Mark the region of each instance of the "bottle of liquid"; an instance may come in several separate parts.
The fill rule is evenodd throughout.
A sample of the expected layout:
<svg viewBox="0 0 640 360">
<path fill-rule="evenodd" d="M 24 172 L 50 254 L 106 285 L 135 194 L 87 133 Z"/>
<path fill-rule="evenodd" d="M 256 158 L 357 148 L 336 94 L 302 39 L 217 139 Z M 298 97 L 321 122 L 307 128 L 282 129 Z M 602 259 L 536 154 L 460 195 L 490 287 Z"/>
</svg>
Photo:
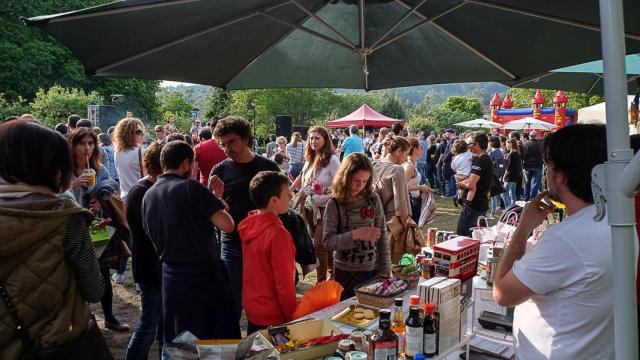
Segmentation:
<svg viewBox="0 0 640 360">
<path fill-rule="evenodd" d="M 398 357 L 398 337 L 391 329 L 391 311 L 387 309 L 381 309 L 379 312 L 379 328 L 371 337 L 369 348 L 369 358 L 373 360 L 396 360 Z"/>
<path fill-rule="evenodd" d="M 406 329 L 405 324 L 403 318 L 403 313 L 402 309 L 403 305 L 403 298 L 395 298 L 395 307 L 393 321 L 391 327 L 392 331 L 398 336 L 399 342 L 399 355 L 404 356 L 405 339 Z"/>
<path fill-rule="evenodd" d="M 405 359 L 414 359 L 414 356 L 423 352 L 423 320 L 422 320 L 419 308 L 419 296 L 412 295 L 409 302 L 410 306 L 409 314 L 405 322 L 406 328 L 406 336 Z"/>
<path fill-rule="evenodd" d="M 424 333 L 423 350 L 424 354 L 428 357 L 434 357 L 437 353 L 437 334 L 436 321 L 434 315 L 435 310 L 436 306 L 432 303 L 428 303 L 424 305 L 424 314 L 425 312 L 423 329 Z"/>
</svg>

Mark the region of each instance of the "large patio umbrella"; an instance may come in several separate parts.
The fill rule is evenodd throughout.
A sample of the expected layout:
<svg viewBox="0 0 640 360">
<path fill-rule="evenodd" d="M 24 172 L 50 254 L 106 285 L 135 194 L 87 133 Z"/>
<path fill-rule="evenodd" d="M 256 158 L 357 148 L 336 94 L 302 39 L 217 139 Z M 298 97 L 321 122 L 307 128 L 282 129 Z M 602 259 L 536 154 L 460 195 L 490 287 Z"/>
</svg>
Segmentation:
<svg viewBox="0 0 640 360">
<path fill-rule="evenodd" d="M 395 123 L 400 123 L 404 124 L 404 120 L 391 118 L 381 114 L 370 108 L 367 104 L 363 104 L 362 106 L 352 113 L 341 118 L 329 121 L 326 125 L 330 128 L 345 128 L 351 125 L 356 125 L 363 128 L 366 127 L 380 128 L 385 127 L 390 127 Z"/>
<path fill-rule="evenodd" d="M 502 125 L 501 124 L 484 119 L 473 119 L 475 120 L 463 121 L 465 122 L 455 123 L 454 125 L 463 127 L 474 128 L 498 128 Z"/>
<path fill-rule="evenodd" d="M 26 24 L 41 28 L 67 46 L 83 64 L 88 74 L 160 79 L 212 85 L 230 89 L 289 87 L 323 87 L 375 89 L 435 83 L 497 81 L 512 84 L 552 69 L 601 58 L 597 5 L 595 0 L 582 1 L 578 7 L 574 2 L 547 0 L 437 0 L 199 0 L 129 0 L 67 13 L 26 19 Z M 626 0 L 626 48 L 631 53 L 640 53 L 640 21 L 632 17 L 637 8 L 636 0 Z"/>
<path fill-rule="evenodd" d="M 508 122 L 503 125 L 503 129 L 516 130 L 539 130 L 548 131 L 553 129 L 557 127 L 556 125 L 531 117 L 526 117 L 524 118 Z"/>
<path fill-rule="evenodd" d="M 526 88 L 559 89 L 591 94 L 604 94 L 604 86 L 603 75 L 604 69 L 602 60 L 585 63 L 561 68 L 553 70 L 547 73 L 519 83 L 512 85 L 513 87 Z M 627 80 L 627 94 L 634 94 L 640 90 L 640 54 L 632 54 L 625 57 Z"/>
</svg>

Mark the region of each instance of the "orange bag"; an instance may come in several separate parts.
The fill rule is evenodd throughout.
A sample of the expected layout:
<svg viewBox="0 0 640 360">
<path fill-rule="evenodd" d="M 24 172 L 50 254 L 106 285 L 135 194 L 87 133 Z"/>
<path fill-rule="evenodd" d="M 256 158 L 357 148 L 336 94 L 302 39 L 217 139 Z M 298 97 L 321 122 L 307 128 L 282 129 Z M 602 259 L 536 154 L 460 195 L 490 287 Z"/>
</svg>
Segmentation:
<svg viewBox="0 0 640 360">
<path fill-rule="evenodd" d="M 319 283 L 311 289 L 309 289 L 298 304 L 296 309 L 293 315 L 293 319 L 296 319 L 340 302 L 340 298 L 343 288 L 340 284 L 333 280 L 327 280 Z"/>
</svg>

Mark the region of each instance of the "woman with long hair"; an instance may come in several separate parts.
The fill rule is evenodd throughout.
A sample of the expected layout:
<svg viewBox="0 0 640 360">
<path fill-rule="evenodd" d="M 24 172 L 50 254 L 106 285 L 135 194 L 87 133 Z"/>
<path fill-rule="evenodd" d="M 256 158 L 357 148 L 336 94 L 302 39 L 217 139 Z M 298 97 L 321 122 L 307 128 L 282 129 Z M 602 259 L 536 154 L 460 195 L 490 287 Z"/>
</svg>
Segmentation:
<svg viewBox="0 0 640 360">
<path fill-rule="evenodd" d="M 142 161 L 144 151 L 141 146 L 144 139 L 144 125 L 139 119 L 133 118 L 124 118 L 117 123 L 113 136 L 113 140 L 115 147 L 115 153 L 114 160 L 120 182 L 120 196 L 125 199 L 128 192 L 143 176 Z"/>
<path fill-rule="evenodd" d="M 379 193 L 384 208 L 386 219 L 390 221 L 393 216 L 398 216 L 404 225 L 407 219 L 411 214 L 409 199 L 409 193 L 407 189 L 407 182 L 404 169 L 401 165 L 405 163 L 411 149 L 411 145 L 405 138 L 391 134 L 389 134 L 385 140 L 385 155 L 381 160 L 373 162 L 374 172 L 374 183 Z"/>
<path fill-rule="evenodd" d="M 340 166 L 340 161 L 334 153 L 333 143 L 327 129 L 321 126 L 313 126 L 308 131 L 308 140 L 305 152 L 305 164 L 301 173 L 291 187 L 292 191 L 300 187 L 306 190 L 301 193 L 300 198 L 310 197 L 310 201 L 301 202 L 302 211 L 310 233 L 314 241 L 314 245 L 319 262 L 317 269 L 318 282 L 326 280 L 332 266 L 332 255 L 325 247 L 323 243 L 323 223 L 322 219 L 332 186 L 333 180 L 337 173 Z"/>
<path fill-rule="evenodd" d="M 507 164 L 505 166 L 506 170 L 502 179 L 505 191 L 501 195 L 505 208 L 514 203 L 518 199 L 517 194 L 517 184 L 520 182 L 522 174 L 522 159 L 516 138 L 509 138 L 506 142 L 508 153 L 505 159 Z"/>
<path fill-rule="evenodd" d="M 422 175 L 418 170 L 416 164 L 417 161 L 421 156 L 424 151 L 421 144 L 418 139 L 414 137 L 411 137 L 407 139 L 411 147 L 406 161 L 402 165 L 404 169 L 407 182 L 407 188 L 410 194 L 410 202 L 412 215 L 412 219 L 418 224 L 419 220 L 422 202 L 421 194 L 430 192 L 431 188 L 427 185 L 420 185 L 423 180 Z"/>
<path fill-rule="evenodd" d="M 0 334 L 0 359 L 36 358 L 37 354 L 31 353 L 24 345 L 25 340 L 16 329 L 15 320 L 19 320 L 34 350 L 51 349 L 50 358 L 71 358 L 60 354 L 64 350 L 73 351 L 75 359 L 111 359 L 111 355 L 90 312 L 89 302 L 96 303 L 102 298 L 104 290 L 103 283 L 89 233 L 89 226 L 93 217 L 90 211 L 80 206 L 68 196 L 59 196 L 69 188 L 74 167 L 68 143 L 61 135 L 38 124 L 22 120 L 16 120 L 0 125 L 0 222 L 2 229 L 0 240 L 0 285 L 6 292 L 6 299 L 0 298 Z M 71 342 L 81 337 L 97 340 L 91 348 L 81 348 Z"/>
<path fill-rule="evenodd" d="M 324 243 L 327 248 L 334 251 L 334 279 L 344 287 L 341 297 L 343 300 L 354 296 L 354 287 L 377 276 L 388 277 L 391 269 L 390 249 L 382 203 L 378 196 L 374 191 L 372 178 L 373 168 L 370 161 L 363 153 L 352 153 L 345 158 L 333 182 L 333 195 L 326 208 L 324 222 Z"/>
<path fill-rule="evenodd" d="M 107 185 L 113 188 L 116 184 L 114 180 L 109 176 L 107 170 L 100 162 L 100 154 L 98 148 L 97 137 L 95 133 L 92 129 L 79 127 L 72 131 L 68 141 L 71 148 L 72 167 L 71 190 L 77 202 L 82 206 L 86 208 L 90 208 L 96 212 L 100 212 L 100 204 L 96 199 L 90 200 L 89 195 L 97 188 Z M 110 269 L 107 263 L 100 262 L 100 269 L 104 282 L 105 291 L 101 303 L 104 315 L 105 323 L 105 327 L 117 331 L 126 331 L 129 329 L 128 325 L 121 322 L 113 313 L 113 293 L 110 278 Z M 87 167 L 94 171 L 95 175 L 95 181 L 89 179 L 85 171 Z"/>
<path fill-rule="evenodd" d="M 290 143 L 286 145 L 287 153 L 289 160 L 290 172 L 293 178 L 297 178 L 299 175 L 301 173 L 304 161 L 304 143 L 299 132 L 294 132 L 291 137 Z"/>
</svg>

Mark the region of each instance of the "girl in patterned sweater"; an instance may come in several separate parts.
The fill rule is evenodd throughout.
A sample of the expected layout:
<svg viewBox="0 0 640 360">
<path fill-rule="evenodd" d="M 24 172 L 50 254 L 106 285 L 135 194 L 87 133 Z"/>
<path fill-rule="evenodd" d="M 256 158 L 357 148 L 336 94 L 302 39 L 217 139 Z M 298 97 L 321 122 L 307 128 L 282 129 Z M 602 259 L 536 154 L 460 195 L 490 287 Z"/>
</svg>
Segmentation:
<svg viewBox="0 0 640 360">
<path fill-rule="evenodd" d="M 333 181 L 333 197 L 327 205 L 325 212 L 323 237 L 325 248 L 334 251 L 334 279 L 343 286 L 342 300 L 354 296 L 354 286 L 378 276 L 389 277 L 391 264 L 389 241 L 387 236 L 384 212 L 380 199 L 373 191 L 372 178 L 373 168 L 371 162 L 364 154 L 354 153 L 345 158 Z"/>
</svg>

